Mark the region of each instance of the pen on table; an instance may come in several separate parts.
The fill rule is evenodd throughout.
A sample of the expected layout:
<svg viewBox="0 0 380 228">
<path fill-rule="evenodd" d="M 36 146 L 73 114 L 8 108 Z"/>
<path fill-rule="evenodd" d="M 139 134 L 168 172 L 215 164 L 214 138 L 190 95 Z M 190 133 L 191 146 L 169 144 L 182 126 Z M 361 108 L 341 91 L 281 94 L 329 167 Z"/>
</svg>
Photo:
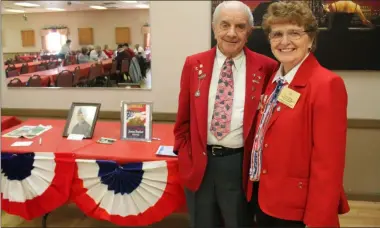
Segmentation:
<svg viewBox="0 0 380 228">
<path fill-rule="evenodd" d="M 43 144 L 42 143 L 42 138 L 39 138 L 39 145 Z"/>
</svg>

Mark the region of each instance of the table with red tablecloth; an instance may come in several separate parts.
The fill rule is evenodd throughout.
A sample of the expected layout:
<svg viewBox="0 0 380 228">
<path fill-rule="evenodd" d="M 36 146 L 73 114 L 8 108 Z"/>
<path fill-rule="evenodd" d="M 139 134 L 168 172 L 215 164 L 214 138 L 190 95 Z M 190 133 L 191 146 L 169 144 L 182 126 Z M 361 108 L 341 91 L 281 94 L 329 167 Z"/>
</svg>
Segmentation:
<svg viewBox="0 0 380 228">
<path fill-rule="evenodd" d="M 28 73 L 32 73 L 39 74 L 37 72 L 37 66 L 41 64 L 48 62 L 46 61 L 35 61 L 31 62 L 19 63 L 14 64 L 14 66 L 19 73 L 21 72 L 21 69 L 24 64 L 26 64 L 28 67 Z M 60 64 L 60 61 L 56 60 L 50 61 L 52 62 L 56 62 L 57 65 Z M 5 65 L 4 68 L 4 70 L 7 70 L 9 66 L 10 65 Z"/>
<path fill-rule="evenodd" d="M 17 118 L 13 116 L 1 116 L 1 131 L 3 131 L 7 129 L 17 125 L 21 123 L 22 121 Z"/>
<path fill-rule="evenodd" d="M 119 140 L 120 132 L 120 123 L 98 121 L 92 139 L 74 140 L 68 140 L 62 136 L 66 120 L 29 119 L 25 121 L 22 125 L 51 125 L 52 129 L 33 139 L 2 138 L 2 184 L 1 188 L 2 204 L 2 209 L 8 213 L 17 215 L 27 219 L 33 219 L 44 215 L 69 202 L 73 202 L 87 215 L 96 219 L 109 221 L 122 226 L 145 226 L 159 221 L 171 214 L 183 208 L 185 202 L 184 193 L 178 178 L 177 157 L 170 157 L 156 156 L 155 153 L 160 145 L 173 145 L 173 124 L 153 123 L 153 137 L 160 139 L 150 142 L 144 142 Z M 101 137 L 116 138 L 116 142 L 112 144 L 102 144 L 95 142 Z M 19 147 L 11 146 L 15 141 L 34 141 L 30 146 Z M 20 127 L 19 126 L 8 129 L 3 134 Z M 18 170 L 14 167 L 23 167 Z"/>
<path fill-rule="evenodd" d="M 37 56 L 35 55 L 26 55 L 22 56 L 19 56 L 20 59 L 26 62 L 29 62 L 35 60 L 33 59 L 37 59 Z"/>
<path fill-rule="evenodd" d="M 69 66 L 60 67 L 48 70 L 31 73 L 23 74 L 19 76 L 11 77 L 6 78 L 6 84 L 8 85 L 11 80 L 15 78 L 19 78 L 24 85 L 26 85 L 30 77 L 34 75 L 38 75 L 41 77 L 42 85 L 46 87 L 49 86 L 49 81 L 51 85 L 55 85 L 56 79 L 59 73 L 65 70 L 67 70 L 71 72 L 74 72 L 75 68 L 79 66 L 80 68 L 80 75 L 81 77 L 85 77 L 88 75 L 90 68 L 94 63 L 93 62 L 89 62 L 87 63 L 69 65 Z M 102 61 L 101 60 L 102 67 L 103 65 L 103 70 L 108 70 L 111 68 L 112 64 L 112 59 L 107 59 Z"/>
</svg>

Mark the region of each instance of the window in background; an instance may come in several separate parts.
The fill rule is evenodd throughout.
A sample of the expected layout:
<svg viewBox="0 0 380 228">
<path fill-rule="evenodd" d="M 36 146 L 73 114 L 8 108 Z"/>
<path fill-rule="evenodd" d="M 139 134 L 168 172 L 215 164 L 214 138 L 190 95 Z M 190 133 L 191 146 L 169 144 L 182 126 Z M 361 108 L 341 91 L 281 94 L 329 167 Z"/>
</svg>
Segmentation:
<svg viewBox="0 0 380 228">
<path fill-rule="evenodd" d="M 49 53 L 52 53 L 57 54 L 61 49 L 62 45 L 66 42 L 67 38 L 65 35 L 61 35 L 60 33 L 56 32 L 50 32 L 46 37 L 46 48 Z"/>
<path fill-rule="evenodd" d="M 144 49 L 148 47 L 149 49 L 150 45 L 150 33 L 145 33 L 144 36 Z"/>
<path fill-rule="evenodd" d="M 150 33 L 148 33 L 147 36 L 147 47 L 148 47 L 152 46 L 150 44 L 151 36 L 150 38 Z"/>
</svg>

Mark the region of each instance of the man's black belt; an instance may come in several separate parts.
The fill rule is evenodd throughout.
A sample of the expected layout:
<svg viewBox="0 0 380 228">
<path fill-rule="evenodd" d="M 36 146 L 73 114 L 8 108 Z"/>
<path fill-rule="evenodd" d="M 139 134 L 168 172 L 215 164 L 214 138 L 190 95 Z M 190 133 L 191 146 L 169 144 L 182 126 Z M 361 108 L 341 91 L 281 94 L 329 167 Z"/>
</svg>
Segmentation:
<svg viewBox="0 0 380 228">
<path fill-rule="evenodd" d="M 207 151 L 209 155 L 217 157 L 220 157 L 232 155 L 239 153 L 241 153 L 244 151 L 244 147 L 236 148 L 230 148 L 217 145 L 207 145 Z"/>
</svg>

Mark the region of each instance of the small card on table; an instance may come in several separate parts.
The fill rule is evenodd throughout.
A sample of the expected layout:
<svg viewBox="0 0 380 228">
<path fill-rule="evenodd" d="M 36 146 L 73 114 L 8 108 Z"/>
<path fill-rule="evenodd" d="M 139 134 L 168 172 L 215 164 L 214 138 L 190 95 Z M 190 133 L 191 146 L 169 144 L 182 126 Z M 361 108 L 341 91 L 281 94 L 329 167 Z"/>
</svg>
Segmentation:
<svg viewBox="0 0 380 228">
<path fill-rule="evenodd" d="M 11 146 L 17 147 L 20 146 L 29 146 L 34 142 L 32 141 L 18 141 L 14 142 Z"/>
<path fill-rule="evenodd" d="M 116 139 L 111 138 L 101 137 L 97 142 L 97 143 L 106 144 L 112 144 L 117 141 L 116 140 Z"/>
<path fill-rule="evenodd" d="M 78 141 L 83 140 L 84 136 L 83 134 L 70 134 L 67 138 L 67 140 L 77 140 Z"/>
<path fill-rule="evenodd" d="M 167 156 L 176 157 L 177 155 L 173 152 L 173 148 L 175 147 L 171 146 L 159 146 L 158 151 L 157 149 L 156 155 L 161 156 Z"/>
</svg>

